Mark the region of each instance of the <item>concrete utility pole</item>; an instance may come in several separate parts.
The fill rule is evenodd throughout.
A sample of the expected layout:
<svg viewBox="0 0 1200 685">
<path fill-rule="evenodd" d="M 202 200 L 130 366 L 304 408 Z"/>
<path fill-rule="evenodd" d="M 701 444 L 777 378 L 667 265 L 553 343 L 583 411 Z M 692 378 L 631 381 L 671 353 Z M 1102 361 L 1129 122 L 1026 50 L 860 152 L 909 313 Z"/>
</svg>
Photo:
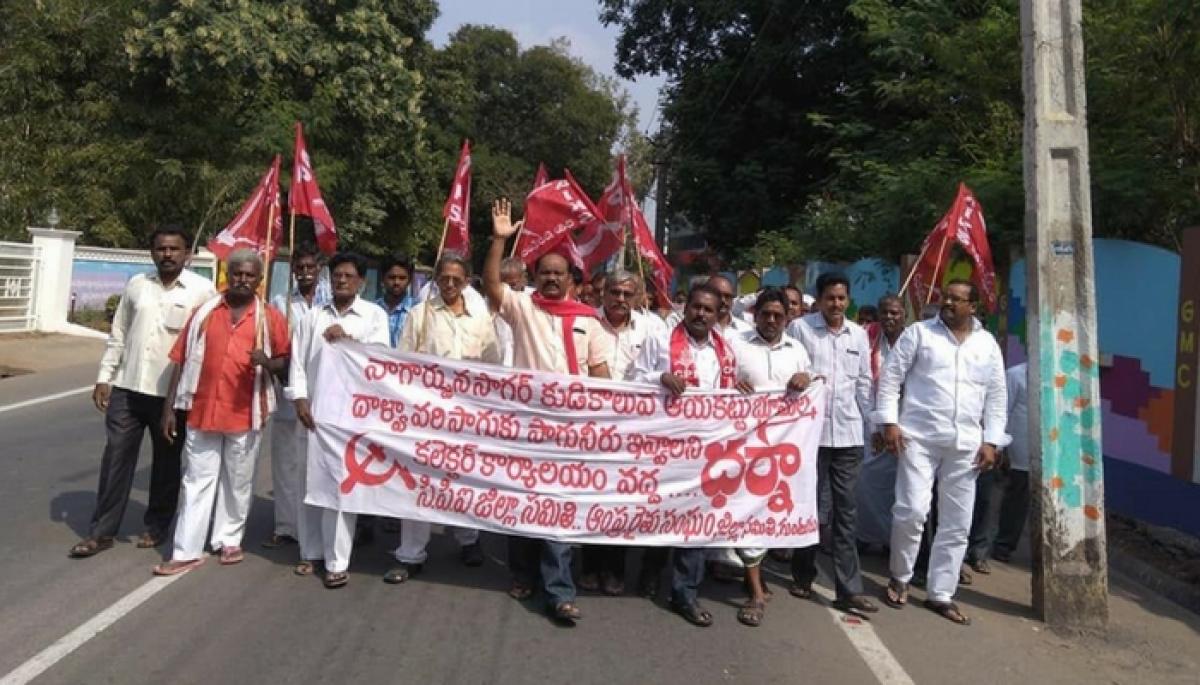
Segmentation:
<svg viewBox="0 0 1200 685">
<path fill-rule="evenodd" d="M 1033 605 L 1042 620 L 1057 627 L 1100 628 L 1107 624 L 1108 605 L 1099 376 L 1093 261 L 1081 0 L 1022 0 L 1023 80 L 1025 103 L 1024 171 L 1026 199 L 1026 244 L 1030 422 L 1032 507 Z"/>
</svg>

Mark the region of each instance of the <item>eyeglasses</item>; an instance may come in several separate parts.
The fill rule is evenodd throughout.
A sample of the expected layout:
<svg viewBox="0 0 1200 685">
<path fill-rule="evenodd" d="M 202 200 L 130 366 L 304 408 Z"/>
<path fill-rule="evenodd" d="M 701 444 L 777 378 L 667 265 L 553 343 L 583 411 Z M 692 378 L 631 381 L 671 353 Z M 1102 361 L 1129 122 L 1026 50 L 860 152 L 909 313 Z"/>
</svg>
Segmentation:
<svg viewBox="0 0 1200 685">
<path fill-rule="evenodd" d="M 972 301 L 968 298 L 964 298 L 955 296 L 943 296 L 942 301 L 945 303 L 953 305 L 961 304 L 965 303 L 969 303 Z"/>
<path fill-rule="evenodd" d="M 455 286 L 462 286 L 466 281 L 465 279 L 460 277 L 447 275 L 440 275 L 436 278 L 436 282 L 440 285 Z"/>
</svg>

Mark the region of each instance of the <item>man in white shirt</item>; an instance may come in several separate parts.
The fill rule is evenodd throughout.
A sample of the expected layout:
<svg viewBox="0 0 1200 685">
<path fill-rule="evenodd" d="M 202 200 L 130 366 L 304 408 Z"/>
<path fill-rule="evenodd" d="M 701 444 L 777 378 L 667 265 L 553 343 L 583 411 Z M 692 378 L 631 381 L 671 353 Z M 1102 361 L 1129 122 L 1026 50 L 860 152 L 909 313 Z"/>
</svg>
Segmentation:
<svg viewBox="0 0 1200 685">
<path fill-rule="evenodd" d="M 734 348 L 737 360 L 739 380 L 749 384 L 757 391 L 786 389 L 792 392 L 802 392 L 808 387 L 810 380 L 809 370 L 811 365 L 806 351 L 800 342 L 783 333 L 788 321 L 788 297 L 782 289 L 769 287 L 761 291 L 753 304 L 756 326 L 755 330 L 739 334 L 734 340 Z M 761 625 L 768 593 L 761 572 L 761 563 L 767 552 L 767 548 L 739 548 L 737 552 L 745 568 L 746 584 L 750 597 L 738 612 L 738 621 L 753 628 Z"/>
<path fill-rule="evenodd" d="M 483 287 L 490 306 L 512 329 L 514 367 L 603 378 L 610 378 L 608 365 L 613 340 L 598 321 L 595 309 L 571 299 L 569 294 L 573 288 L 569 262 L 565 255 L 554 250 L 542 255 L 534 264 L 535 293 L 515 292 L 501 278 L 500 268 L 506 242 L 517 230 L 511 219 L 511 206 L 508 200 L 498 200 L 492 206 L 493 234 L 483 271 Z M 509 596 L 524 600 L 532 594 L 534 553 L 541 553 L 539 569 L 547 607 L 556 620 L 573 623 L 582 616 L 575 603 L 576 592 L 571 570 L 571 545 L 548 540 L 538 543 L 519 536 L 509 536 L 509 564 L 514 576 Z"/>
<path fill-rule="evenodd" d="M 270 431 L 272 486 L 274 525 L 272 536 L 261 545 L 266 548 L 276 548 L 298 541 L 297 523 L 303 505 L 302 496 L 304 485 L 300 478 L 302 462 L 307 457 L 297 440 L 299 434 L 294 406 L 283 397 L 283 383 L 278 386 L 277 412 L 273 413 Z M 277 310 L 287 315 L 290 332 L 294 332 L 296 328 L 312 309 L 326 304 L 326 300 L 319 296 L 317 287 L 318 275 L 321 269 L 317 259 L 317 247 L 309 242 L 297 246 L 290 259 L 292 278 L 296 286 L 291 292 L 278 295 L 271 301 Z"/>
<path fill-rule="evenodd" d="M 1029 480 L 1030 458 L 1027 379 L 1028 367 L 1025 362 L 1011 368 L 1006 372 L 1007 404 L 1008 413 L 1007 428 L 1011 441 L 1006 450 L 1008 469 L 999 515 L 999 522 L 991 553 L 992 558 L 1002 562 L 1009 562 L 1020 540 L 1028 515 L 1030 499 Z"/>
<path fill-rule="evenodd" d="M 857 538 L 860 545 L 875 545 L 886 548 L 890 542 L 891 530 L 891 511 L 893 506 L 897 465 L 897 457 L 884 449 L 881 427 L 873 427 L 869 418 L 867 424 L 869 440 L 865 447 L 865 455 L 856 490 L 857 512 Z M 906 321 L 903 302 L 897 295 L 885 295 L 878 300 L 879 322 L 866 327 L 871 348 L 873 377 L 876 381 L 892 349 L 905 329 Z"/>
<path fill-rule="evenodd" d="M 501 262 L 501 280 L 515 292 L 523 292 L 528 281 L 526 267 L 517 257 L 508 257 Z M 494 316 L 493 321 L 502 356 L 502 364 L 507 367 L 513 367 L 513 339 L 512 328 L 500 316 Z"/>
<path fill-rule="evenodd" d="M 87 558 L 111 547 L 125 513 L 136 470 L 143 433 L 149 428 L 153 447 L 149 500 L 143 520 L 145 528 L 136 545 L 140 548 L 157 547 L 163 540 L 175 514 L 181 482 L 181 454 L 183 437 L 171 444 L 159 431 L 166 396 L 170 379 L 168 354 L 194 309 L 217 293 L 211 281 L 185 269 L 190 255 L 188 236 L 179 228 L 159 228 L 151 235 L 151 255 L 156 273 L 135 275 L 126 285 L 114 318 L 93 394 L 93 403 L 104 413 L 107 439 L 101 463 L 96 505 L 87 536 L 69 550 L 72 558 Z M 177 423 L 184 427 L 186 417 L 180 411 Z"/>
<path fill-rule="evenodd" d="M 709 278 L 707 284 L 720 294 L 722 302 L 716 326 L 716 330 L 725 337 L 732 339 L 735 333 L 742 333 L 754 330 L 754 326 L 740 316 L 734 316 L 734 299 L 736 295 L 736 288 L 732 281 L 726 277 L 718 274 Z"/>
<path fill-rule="evenodd" d="M 970 621 L 953 602 L 965 551 L 974 502 L 976 475 L 993 467 L 997 449 L 1006 445 L 1006 395 L 1003 362 L 997 343 L 975 317 L 979 293 L 972 283 L 955 279 L 943 289 L 940 316 L 911 325 L 897 342 L 879 380 L 875 420 L 884 427 L 884 441 L 899 458 L 891 542 L 890 580 L 884 597 L 889 605 L 899 607 L 905 605 L 923 529 L 929 512 L 935 478 L 938 484 L 938 525 L 931 552 L 926 607 L 963 626 Z M 901 385 L 905 394 L 901 407 Z"/>
<path fill-rule="evenodd" d="M 879 608 L 864 596 L 856 539 L 856 482 L 863 458 L 864 419 L 870 414 L 872 382 L 870 347 L 865 330 L 844 316 L 850 300 L 850 283 L 843 274 L 825 272 L 816 281 L 817 310 L 792 322 L 787 332 L 804 346 L 812 362 L 812 374 L 825 378 L 830 391 L 818 455 L 818 498 L 820 515 L 832 541 L 835 575 L 836 607 L 847 611 L 874 612 Z M 816 554 L 818 545 L 793 552 L 792 561 L 793 586 L 788 590 L 797 598 L 810 598 L 816 574 Z"/>
<path fill-rule="evenodd" d="M 472 302 L 464 296 L 470 274 L 469 265 L 461 255 L 447 251 L 434 267 L 437 292 L 413 308 L 405 323 L 400 339 L 400 350 L 458 360 L 477 361 L 493 364 L 500 363 L 500 353 L 491 316 L 482 301 Z M 401 545 L 393 552 L 398 564 L 385 574 L 383 580 L 390 584 L 400 584 L 421 571 L 427 558 L 427 547 L 431 537 L 432 523 L 420 520 L 403 520 L 401 527 Z M 461 548 L 461 559 L 466 566 L 477 567 L 483 564 L 484 558 L 479 542 L 479 531 L 468 528 L 454 528 L 453 533 Z"/>
<path fill-rule="evenodd" d="M 339 253 L 331 259 L 329 265 L 333 294 L 332 303 L 314 309 L 302 320 L 293 333 L 288 387 L 285 393 L 294 403 L 300 427 L 299 450 L 306 456 L 310 431 L 315 430 L 315 421 L 310 409 L 310 399 L 322 390 L 314 385 L 319 369 L 317 357 L 326 346 L 344 339 L 387 346 L 389 342 L 389 316 L 382 308 L 358 297 L 368 269 L 365 259 L 354 253 Z M 329 588 L 343 587 L 348 581 L 347 571 L 353 547 L 356 517 L 353 513 L 304 505 L 298 523 L 301 561 L 294 570 L 299 576 L 314 573 L 314 561 L 323 560 L 325 568 L 324 584 Z M 301 460 L 300 482 L 305 484 L 308 464 L 307 456 Z"/>
<path fill-rule="evenodd" d="M 664 386 L 674 397 L 682 396 L 689 388 L 703 389 L 737 388 L 745 392 L 753 389 L 738 380 L 736 355 L 730 344 L 714 329 L 721 306 L 721 294 L 707 284 L 693 288 L 689 294 L 683 321 L 674 328 L 647 338 L 635 366 L 634 379 L 641 382 Z M 712 615 L 698 604 L 698 589 L 704 577 L 706 548 L 675 548 L 674 553 L 670 603 L 673 609 L 693 625 L 707 627 L 712 624 Z M 665 563 L 668 547 L 652 547 L 645 551 L 641 573 L 642 594 L 652 598 L 657 592 L 657 580 Z"/>
<path fill-rule="evenodd" d="M 637 310 L 634 304 L 643 296 L 642 281 L 634 274 L 625 270 L 617 270 L 607 275 L 594 277 L 591 284 L 600 287 L 602 306 L 598 309 L 599 319 L 603 327 L 615 339 L 608 365 L 613 379 L 632 380 L 635 363 L 647 338 L 666 329 L 660 317 Z M 620 545 L 587 545 L 583 548 L 582 571 L 578 586 L 587 591 L 603 590 L 608 596 L 623 595 L 627 547 Z"/>
</svg>

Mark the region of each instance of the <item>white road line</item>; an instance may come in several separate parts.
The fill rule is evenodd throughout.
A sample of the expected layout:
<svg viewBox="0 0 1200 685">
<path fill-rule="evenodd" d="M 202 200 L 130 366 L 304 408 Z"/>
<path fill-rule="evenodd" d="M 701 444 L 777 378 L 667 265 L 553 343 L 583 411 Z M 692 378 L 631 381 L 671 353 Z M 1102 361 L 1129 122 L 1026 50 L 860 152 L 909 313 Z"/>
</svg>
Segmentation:
<svg viewBox="0 0 1200 685">
<path fill-rule="evenodd" d="M 879 682 L 883 685 L 914 685 L 914 682 L 875 632 L 870 622 L 852 617 L 847 620 L 847 614 L 828 606 L 828 611 L 832 614 L 834 623 L 841 628 Z M 835 598 L 834 592 L 825 587 L 814 584 L 813 590 L 831 604 Z"/>
<path fill-rule="evenodd" d="M 6 412 L 55 400 L 83 393 L 92 390 L 94 386 L 87 386 L 61 392 L 0 407 L 0 413 Z"/>
<path fill-rule="evenodd" d="M 0 685 L 25 685 L 159 592 L 186 574 L 154 578 L 134 590 L 0 679 Z"/>
</svg>

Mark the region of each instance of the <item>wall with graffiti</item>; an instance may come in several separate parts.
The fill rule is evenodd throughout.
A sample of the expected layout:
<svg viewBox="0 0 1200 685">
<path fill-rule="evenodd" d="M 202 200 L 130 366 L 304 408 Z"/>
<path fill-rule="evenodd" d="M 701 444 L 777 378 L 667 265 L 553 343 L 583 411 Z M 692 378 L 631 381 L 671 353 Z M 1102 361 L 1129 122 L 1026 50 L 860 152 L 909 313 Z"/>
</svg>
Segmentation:
<svg viewBox="0 0 1200 685">
<path fill-rule="evenodd" d="M 1179 296 L 1180 255 L 1158 248 L 1133 242 L 1099 239 L 1094 242 L 1095 280 L 1100 360 L 1077 358 L 1043 360 L 1043 365 L 1059 370 L 1043 389 L 1043 395 L 1070 395 L 1079 377 L 1099 374 L 1101 403 L 1098 413 L 1090 406 L 1077 411 L 1080 424 L 1057 448 L 1081 455 L 1078 459 L 1061 461 L 1079 465 L 1078 479 L 1087 479 L 1097 446 L 1086 444 L 1097 415 L 1101 424 L 1106 503 L 1110 511 L 1200 534 L 1200 486 L 1171 476 L 1172 435 L 1175 430 L 1192 430 L 1195 417 L 1175 417 L 1176 320 Z M 1025 261 L 1019 259 L 1010 270 L 1006 349 L 1009 366 L 1025 361 L 1026 308 Z M 1050 330 L 1050 335 L 1074 335 L 1067 325 Z M 1064 480 L 1063 499 L 1070 500 L 1073 484 Z M 1044 349 L 1052 350 L 1056 347 L 1045 340 Z"/>
</svg>

